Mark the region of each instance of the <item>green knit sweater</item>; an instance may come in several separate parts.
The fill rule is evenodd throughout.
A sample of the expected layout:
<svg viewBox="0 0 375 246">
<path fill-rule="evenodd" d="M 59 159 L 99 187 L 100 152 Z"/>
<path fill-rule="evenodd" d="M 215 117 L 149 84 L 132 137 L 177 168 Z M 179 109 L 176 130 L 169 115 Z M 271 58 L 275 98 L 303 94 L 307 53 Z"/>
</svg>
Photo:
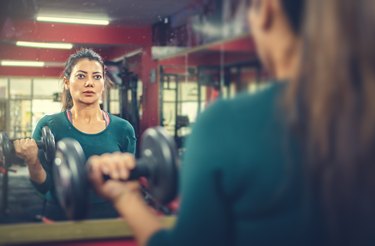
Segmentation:
<svg viewBox="0 0 375 246">
<path fill-rule="evenodd" d="M 95 134 L 87 134 L 76 129 L 68 119 L 66 112 L 61 112 L 56 114 L 44 116 L 38 123 L 33 133 L 33 138 L 38 141 L 41 137 L 41 130 L 44 126 L 48 126 L 54 135 L 56 143 L 64 138 L 72 138 L 78 141 L 82 146 L 86 159 L 94 155 L 100 155 L 106 153 L 111 153 L 117 151 L 135 153 L 136 139 L 133 127 L 131 125 L 128 121 L 113 115 L 109 114 L 110 121 L 105 130 Z M 39 151 L 39 158 L 47 174 L 47 177 L 44 183 L 39 184 L 32 182 L 34 186 L 40 193 L 44 194 L 47 200 L 56 201 L 56 195 L 53 183 L 52 169 L 46 161 L 42 151 Z M 90 203 L 103 202 L 105 201 L 98 196 L 90 189 Z"/>
<path fill-rule="evenodd" d="M 231 100 L 219 100 L 208 108 L 198 119 L 187 142 L 186 151 L 181 168 L 180 188 L 181 204 L 175 227 L 169 230 L 163 230 L 153 235 L 147 245 L 216 245 L 318 245 L 321 238 L 317 232 L 318 224 L 313 222 L 314 212 L 305 205 L 303 178 L 297 139 L 289 132 L 280 102 L 285 86 L 280 83 L 275 83 L 259 92 L 251 94 L 242 94 Z"/>
</svg>

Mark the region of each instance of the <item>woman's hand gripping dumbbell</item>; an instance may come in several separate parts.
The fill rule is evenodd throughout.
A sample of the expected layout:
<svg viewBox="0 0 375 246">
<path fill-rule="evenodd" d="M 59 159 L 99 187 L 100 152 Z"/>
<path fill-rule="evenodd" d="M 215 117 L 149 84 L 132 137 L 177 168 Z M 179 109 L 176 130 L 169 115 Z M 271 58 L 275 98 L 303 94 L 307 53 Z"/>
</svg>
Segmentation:
<svg viewBox="0 0 375 246">
<path fill-rule="evenodd" d="M 38 149 L 42 150 L 48 163 L 52 162 L 55 156 L 55 152 L 56 148 L 54 136 L 48 126 L 44 126 L 42 130 L 42 135 L 40 141 L 36 141 L 32 138 L 14 139 L 10 139 L 6 133 L 4 132 L 1 133 L 1 148 L 3 157 L 5 161 L 6 165 L 11 165 L 11 159 L 12 161 L 16 155 L 23 159 L 29 164 L 37 163 L 38 153 Z"/>
</svg>

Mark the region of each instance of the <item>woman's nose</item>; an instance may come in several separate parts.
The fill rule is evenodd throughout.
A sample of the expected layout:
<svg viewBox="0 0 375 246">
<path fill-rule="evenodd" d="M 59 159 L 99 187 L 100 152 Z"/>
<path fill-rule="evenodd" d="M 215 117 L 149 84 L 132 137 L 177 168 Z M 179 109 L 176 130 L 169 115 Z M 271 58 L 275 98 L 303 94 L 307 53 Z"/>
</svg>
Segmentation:
<svg viewBox="0 0 375 246">
<path fill-rule="evenodd" d="M 85 83 L 85 87 L 93 87 L 94 86 L 94 82 L 93 79 L 88 79 Z"/>
</svg>

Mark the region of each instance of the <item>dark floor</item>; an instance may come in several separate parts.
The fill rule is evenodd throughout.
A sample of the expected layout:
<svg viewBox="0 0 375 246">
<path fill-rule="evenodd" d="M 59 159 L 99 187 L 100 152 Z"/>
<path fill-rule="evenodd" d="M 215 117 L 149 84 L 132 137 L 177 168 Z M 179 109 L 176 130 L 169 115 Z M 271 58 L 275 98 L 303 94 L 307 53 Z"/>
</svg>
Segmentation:
<svg viewBox="0 0 375 246">
<path fill-rule="evenodd" d="M 37 193 L 30 183 L 27 168 L 23 166 L 15 166 L 11 168 L 17 171 L 14 173 L 9 171 L 8 182 L 8 194 L 6 206 L 6 209 L 4 209 L 3 197 L 4 193 L 3 184 L 4 178 L 3 174 L 0 174 L 0 224 L 28 223 L 33 222 L 38 222 L 36 215 L 41 214 L 43 204 L 43 200 L 41 196 Z"/>
</svg>

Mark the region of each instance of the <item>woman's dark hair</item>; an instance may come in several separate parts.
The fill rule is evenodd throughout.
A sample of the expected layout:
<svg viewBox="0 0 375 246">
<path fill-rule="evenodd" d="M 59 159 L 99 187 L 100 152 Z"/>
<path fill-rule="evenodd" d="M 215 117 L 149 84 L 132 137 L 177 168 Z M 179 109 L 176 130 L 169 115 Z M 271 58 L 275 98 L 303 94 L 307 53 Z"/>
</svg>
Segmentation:
<svg viewBox="0 0 375 246">
<path fill-rule="evenodd" d="M 375 9 L 373 0 L 313 0 L 306 2 L 306 19 L 303 35 L 303 61 L 300 80 L 292 83 L 288 90 L 287 99 L 294 125 L 300 131 L 307 156 L 305 160 L 306 173 L 309 179 L 311 190 L 322 207 L 325 228 L 334 245 L 368 245 L 375 242 L 375 101 Z"/>
<path fill-rule="evenodd" d="M 70 56 L 66 62 L 64 72 L 63 70 L 62 77 L 67 77 L 65 78 L 69 79 L 74 66 L 76 65 L 79 60 L 84 59 L 92 60 L 96 61 L 100 63 L 103 69 L 103 76 L 106 82 L 108 80 L 105 73 L 105 68 L 103 60 L 101 56 L 97 53 L 91 49 L 86 48 L 82 48 L 75 53 L 71 55 Z M 62 109 L 63 111 L 69 109 L 73 106 L 73 103 L 71 95 L 69 90 L 66 90 L 64 87 L 62 94 Z"/>
<path fill-rule="evenodd" d="M 281 0 L 281 3 L 284 10 L 287 18 L 291 26 L 293 31 L 297 34 L 300 34 L 302 27 L 303 22 L 302 20 L 304 16 L 304 10 L 305 0 Z"/>
<path fill-rule="evenodd" d="M 299 34 L 300 34 L 302 28 L 304 15 L 304 10 L 305 0 L 280 0 L 281 4 L 287 19 L 294 33 Z M 261 0 L 245 0 L 247 5 L 250 6 L 252 2 L 254 6 L 258 6 Z"/>
</svg>

